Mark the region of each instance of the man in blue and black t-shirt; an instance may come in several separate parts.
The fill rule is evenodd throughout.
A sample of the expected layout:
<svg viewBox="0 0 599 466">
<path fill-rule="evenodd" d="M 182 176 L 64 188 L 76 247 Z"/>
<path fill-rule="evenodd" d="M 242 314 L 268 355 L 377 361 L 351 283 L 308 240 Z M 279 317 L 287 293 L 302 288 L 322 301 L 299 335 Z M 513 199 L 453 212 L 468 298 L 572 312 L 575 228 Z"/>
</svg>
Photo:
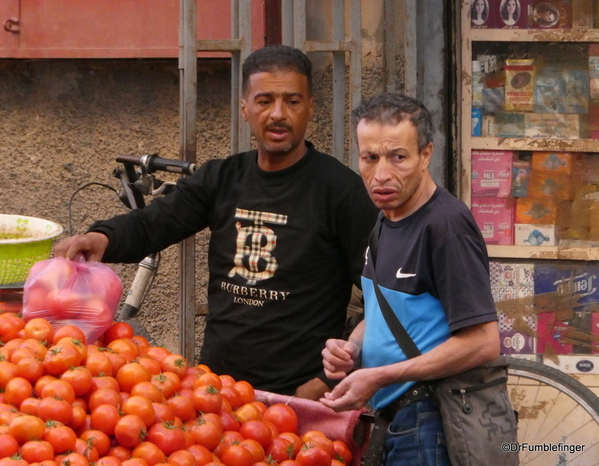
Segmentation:
<svg viewBox="0 0 599 466">
<path fill-rule="evenodd" d="M 371 198 L 382 211 L 377 230 L 376 278 L 382 293 L 420 352 L 420 356 L 408 360 L 388 326 L 379 306 L 368 264 L 364 268 L 362 282 L 365 304 L 365 320 L 358 325 L 348 340 L 329 340 L 323 353 L 325 370 L 329 378 L 344 379 L 320 401 L 337 411 L 361 408 L 369 401 L 377 411 L 393 406 L 392 420 L 386 438 L 386 465 L 408 465 L 449 464 L 439 410 L 427 392 L 422 382 L 454 375 L 497 358 L 500 346 L 496 311 L 490 288 L 488 260 L 484 240 L 467 206 L 443 188 L 436 185 L 428 170 L 433 150 L 433 128 L 430 114 L 422 104 L 414 99 L 396 94 L 383 94 L 361 104 L 353 113 L 360 155 L 360 172 Z"/>
</svg>

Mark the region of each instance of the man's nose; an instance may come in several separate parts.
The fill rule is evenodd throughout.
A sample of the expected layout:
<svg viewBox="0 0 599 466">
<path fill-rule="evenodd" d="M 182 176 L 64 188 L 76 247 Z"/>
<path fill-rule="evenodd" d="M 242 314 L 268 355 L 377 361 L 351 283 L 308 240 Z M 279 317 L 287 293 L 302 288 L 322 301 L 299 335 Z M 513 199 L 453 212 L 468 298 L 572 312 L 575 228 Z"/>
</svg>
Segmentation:
<svg viewBox="0 0 599 466">
<path fill-rule="evenodd" d="M 270 115 L 271 119 L 277 120 L 281 120 L 285 118 L 286 113 L 285 112 L 285 108 L 284 103 L 282 100 L 276 99 L 273 104 Z"/>
<path fill-rule="evenodd" d="M 391 168 L 389 163 L 385 157 L 380 157 L 375 165 L 374 170 L 374 176 L 377 181 L 383 183 L 391 179 L 391 172 L 390 168 Z"/>
</svg>

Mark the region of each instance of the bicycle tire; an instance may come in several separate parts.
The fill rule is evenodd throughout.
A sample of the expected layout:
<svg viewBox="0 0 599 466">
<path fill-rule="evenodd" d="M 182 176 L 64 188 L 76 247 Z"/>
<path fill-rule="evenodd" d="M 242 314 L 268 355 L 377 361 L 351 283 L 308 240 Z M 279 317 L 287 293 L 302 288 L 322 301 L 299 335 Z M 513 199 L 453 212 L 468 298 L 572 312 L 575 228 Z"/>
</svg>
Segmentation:
<svg viewBox="0 0 599 466">
<path fill-rule="evenodd" d="M 519 358 L 507 357 L 509 363 L 508 372 L 508 391 L 513 408 L 518 414 L 518 435 L 520 454 L 520 464 L 529 466 L 570 465 L 590 466 L 599 465 L 599 397 L 587 387 L 570 375 L 544 364 Z"/>
</svg>

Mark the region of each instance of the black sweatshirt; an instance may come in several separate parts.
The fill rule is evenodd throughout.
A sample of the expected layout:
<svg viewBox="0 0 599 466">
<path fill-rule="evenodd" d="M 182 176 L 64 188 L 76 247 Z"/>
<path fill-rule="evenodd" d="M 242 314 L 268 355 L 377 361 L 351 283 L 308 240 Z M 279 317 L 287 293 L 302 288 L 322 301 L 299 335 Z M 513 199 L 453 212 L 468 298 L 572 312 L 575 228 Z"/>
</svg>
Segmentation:
<svg viewBox="0 0 599 466">
<path fill-rule="evenodd" d="M 352 284 L 359 284 L 368 236 L 374 224 L 378 211 L 369 198 L 360 177 L 337 160 L 316 150 L 307 142 L 309 150 L 303 158 L 291 167 L 275 172 L 267 172 L 258 168 L 256 151 L 234 155 L 225 159 L 208 161 L 192 176 L 179 181 L 173 193 L 153 201 L 147 208 L 93 224 L 90 230 L 105 233 L 109 238 L 109 246 L 103 258 L 104 262 L 137 262 L 151 252 L 159 251 L 208 227 L 211 231 L 209 251 L 208 315 L 200 361 L 218 374 L 228 374 L 239 380 L 246 380 L 261 390 L 292 394 L 298 386 L 322 372 L 321 352 L 327 338 L 341 338 Z"/>
</svg>

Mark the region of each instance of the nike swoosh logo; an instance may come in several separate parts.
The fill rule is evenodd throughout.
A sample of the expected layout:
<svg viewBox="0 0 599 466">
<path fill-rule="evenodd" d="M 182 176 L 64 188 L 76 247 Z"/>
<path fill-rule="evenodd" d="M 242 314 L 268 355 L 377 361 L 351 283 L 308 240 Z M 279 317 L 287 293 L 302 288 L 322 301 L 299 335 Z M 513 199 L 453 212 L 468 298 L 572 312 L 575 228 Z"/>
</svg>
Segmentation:
<svg viewBox="0 0 599 466">
<path fill-rule="evenodd" d="M 403 278 L 407 278 L 416 276 L 416 274 L 412 273 L 403 273 L 401 272 L 401 268 L 398 269 L 396 276 L 399 279 Z"/>
</svg>

